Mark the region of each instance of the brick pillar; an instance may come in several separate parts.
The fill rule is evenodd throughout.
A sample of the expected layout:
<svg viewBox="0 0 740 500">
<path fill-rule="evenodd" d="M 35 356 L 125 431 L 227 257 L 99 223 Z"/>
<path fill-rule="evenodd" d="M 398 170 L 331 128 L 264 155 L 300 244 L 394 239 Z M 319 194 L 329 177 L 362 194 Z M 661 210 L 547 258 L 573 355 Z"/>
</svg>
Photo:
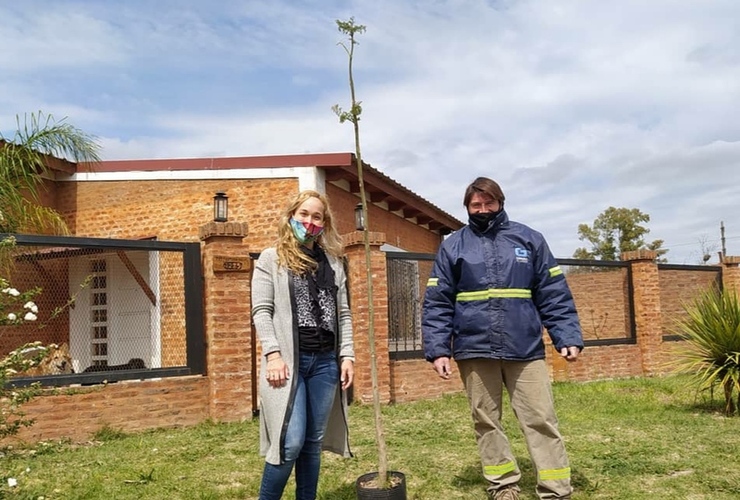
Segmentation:
<svg viewBox="0 0 740 500">
<path fill-rule="evenodd" d="M 722 285 L 725 290 L 734 290 L 740 295 L 740 256 L 724 256 L 722 260 Z"/>
<path fill-rule="evenodd" d="M 199 236 L 203 243 L 204 304 L 207 374 L 209 381 L 209 417 L 217 421 L 238 421 L 252 417 L 252 350 L 250 316 L 251 261 L 242 243 L 247 234 L 247 222 L 210 222 L 199 228 Z"/>
<path fill-rule="evenodd" d="M 632 276 L 635 322 L 637 343 L 640 350 L 642 361 L 642 371 L 644 375 L 652 375 L 660 373 L 662 338 L 662 331 L 660 289 L 658 267 L 656 262 L 657 252 L 649 250 L 642 249 L 622 253 L 621 260 L 630 262 Z"/>
<path fill-rule="evenodd" d="M 345 248 L 349 263 L 349 281 L 354 333 L 354 341 L 356 358 L 355 367 L 354 398 L 363 402 L 372 402 L 372 384 L 368 330 L 369 322 L 369 303 L 365 253 L 362 232 L 356 231 L 343 236 Z M 379 249 L 385 242 L 385 233 L 369 232 L 371 255 L 371 265 L 373 292 L 375 347 L 378 373 L 378 385 L 381 402 L 390 402 L 391 380 L 388 340 L 387 271 L 385 253 Z"/>
</svg>

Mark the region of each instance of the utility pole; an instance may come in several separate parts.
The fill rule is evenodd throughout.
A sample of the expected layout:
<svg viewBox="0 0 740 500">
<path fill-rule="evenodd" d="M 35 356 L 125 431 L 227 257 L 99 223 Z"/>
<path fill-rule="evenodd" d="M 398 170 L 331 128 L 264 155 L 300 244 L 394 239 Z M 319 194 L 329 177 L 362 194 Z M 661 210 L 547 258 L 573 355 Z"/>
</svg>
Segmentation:
<svg viewBox="0 0 740 500">
<path fill-rule="evenodd" d="M 721 240 L 721 247 L 722 257 L 721 261 L 723 261 L 725 255 L 726 257 L 726 251 L 725 230 L 724 223 L 722 220 L 720 224 Z"/>
</svg>

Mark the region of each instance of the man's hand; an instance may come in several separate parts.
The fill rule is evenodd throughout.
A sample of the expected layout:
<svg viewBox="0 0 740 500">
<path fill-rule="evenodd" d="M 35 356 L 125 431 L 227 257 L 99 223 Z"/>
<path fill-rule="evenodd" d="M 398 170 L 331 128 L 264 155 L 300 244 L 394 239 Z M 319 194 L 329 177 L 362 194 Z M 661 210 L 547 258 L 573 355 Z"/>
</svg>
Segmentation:
<svg viewBox="0 0 740 500">
<path fill-rule="evenodd" d="M 565 358 L 568 362 L 576 361 L 580 352 L 579 347 L 575 346 L 571 346 L 567 347 L 563 347 L 560 351 L 561 356 Z"/>
<path fill-rule="evenodd" d="M 433 365 L 435 370 L 440 377 L 444 379 L 449 379 L 452 372 L 449 357 L 439 357 L 434 360 Z"/>
</svg>

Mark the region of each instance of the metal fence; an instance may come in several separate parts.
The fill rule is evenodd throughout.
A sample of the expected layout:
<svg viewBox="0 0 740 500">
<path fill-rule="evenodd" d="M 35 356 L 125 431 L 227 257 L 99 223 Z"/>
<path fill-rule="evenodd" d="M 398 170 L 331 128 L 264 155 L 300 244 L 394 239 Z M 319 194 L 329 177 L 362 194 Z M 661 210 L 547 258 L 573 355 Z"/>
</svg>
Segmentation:
<svg viewBox="0 0 740 500">
<path fill-rule="evenodd" d="M 586 346 L 636 344 L 636 334 L 633 273 L 630 263 L 625 261 L 605 261 L 570 259 L 557 259 L 571 289 L 579 316 Z M 392 359 L 417 358 L 423 357 L 421 329 L 421 311 L 426 285 L 435 255 L 403 252 L 387 252 L 389 331 L 389 349 Z M 676 321 L 686 314 L 685 307 L 695 295 L 708 287 L 721 287 L 721 268 L 716 266 L 657 264 L 660 280 L 663 341 L 680 340 L 673 332 Z"/>
<path fill-rule="evenodd" d="M 580 322 L 585 346 L 632 344 L 636 343 L 636 330 L 634 308 L 633 276 L 629 261 L 608 261 L 569 259 L 556 259 L 565 276 L 574 299 Z"/>
<path fill-rule="evenodd" d="M 660 296 L 662 316 L 663 341 L 677 341 L 684 339 L 678 332 L 680 321 L 687 317 L 686 307 L 691 305 L 698 293 L 709 288 L 722 289 L 722 268 L 717 266 L 693 265 L 658 264 L 658 269 L 661 285 L 661 292 Z"/>
<path fill-rule="evenodd" d="M 41 371 L 29 376 L 23 373 L 12 381 L 16 385 L 24 385 L 39 379 L 46 385 L 86 384 L 99 382 L 205 373 L 205 350 L 203 332 L 203 287 L 199 243 L 17 235 L 0 235 L 0 238 L 14 237 L 16 242 L 12 252 L 13 263 L 7 278 L 16 290 L 37 290 L 32 299 L 38 311 L 36 321 L 25 321 L 22 325 L 0 326 L 0 355 L 5 355 L 29 342 L 37 341 L 44 345 L 54 344 L 60 346 L 59 357 L 65 357 L 70 366 L 44 364 Z"/>
</svg>

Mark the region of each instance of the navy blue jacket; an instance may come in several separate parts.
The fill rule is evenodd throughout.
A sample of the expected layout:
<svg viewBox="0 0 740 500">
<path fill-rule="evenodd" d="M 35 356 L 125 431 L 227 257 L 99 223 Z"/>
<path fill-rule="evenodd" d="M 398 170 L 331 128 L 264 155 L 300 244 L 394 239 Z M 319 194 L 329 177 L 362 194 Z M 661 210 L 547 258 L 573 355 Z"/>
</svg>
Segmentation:
<svg viewBox="0 0 740 500">
<path fill-rule="evenodd" d="M 422 317 L 422 331 L 425 356 L 428 362 L 443 356 L 457 359 L 484 358 L 524 361 L 544 358 L 543 326 L 547 329 L 556 350 L 570 346 L 583 347 L 582 334 L 573 298 L 564 276 L 542 235 L 525 225 L 509 220 L 503 209 L 482 233 L 469 225 L 454 233 L 443 242 L 436 257 L 426 289 Z"/>
</svg>

